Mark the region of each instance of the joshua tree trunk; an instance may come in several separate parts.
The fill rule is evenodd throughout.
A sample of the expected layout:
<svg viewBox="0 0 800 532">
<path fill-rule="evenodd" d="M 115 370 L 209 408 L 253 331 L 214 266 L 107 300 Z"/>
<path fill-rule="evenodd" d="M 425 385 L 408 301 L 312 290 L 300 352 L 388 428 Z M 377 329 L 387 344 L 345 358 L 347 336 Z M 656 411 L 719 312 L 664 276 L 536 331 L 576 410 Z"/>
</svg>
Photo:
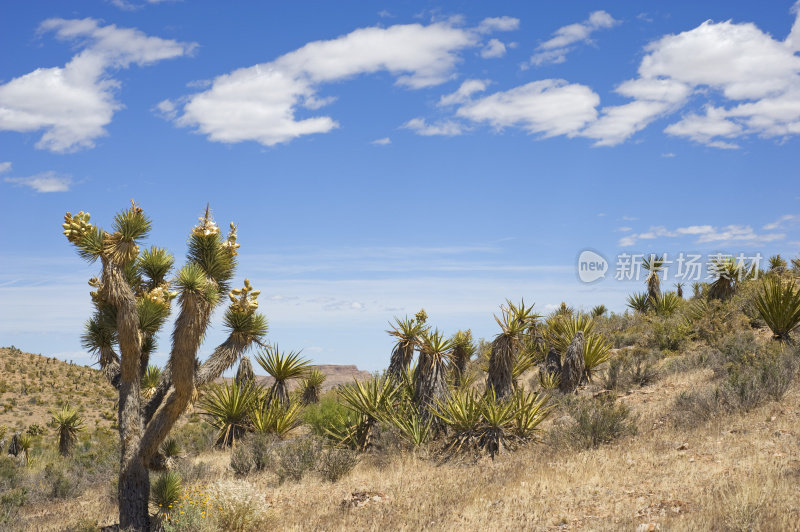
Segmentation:
<svg viewBox="0 0 800 532">
<path fill-rule="evenodd" d="M 433 357 L 421 350 L 415 376 L 415 382 L 414 401 L 418 408 L 420 415 L 423 420 L 429 419 L 432 414 L 431 410 L 435 407 L 437 401 L 443 401 L 447 393 L 446 370 L 442 357 Z"/>
<path fill-rule="evenodd" d="M 502 400 L 511 395 L 513 388 L 513 367 L 516 354 L 517 341 L 513 336 L 506 334 L 500 334 L 492 343 L 492 350 L 489 363 L 487 386 L 493 389 L 495 395 L 498 400 Z"/>
<path fill-rule="evenodd" d="M 246 383 L 254 380 L 254 373 L 252 365 L 249 356 L 243 356 L 239 364 L 235 378 L 235 382 L 240 385 L 242 385 Z"/>
<path fill-rule="evenodd" d="M 398 380 L 407 372 L 413 356 L 415 347 L 413 341 L 401 341 L 396 345 L 392 352 L 389 367 L 387 371 L 388 375 Z"/>
<path fill-rule="evenodd" d="M 660 280 L 657 271 L 653 270 L 650 274 L 647 279 L 648 295 L 653 301 L 657 301 L 660 297 Z"/>
<path fill-rule="evenodd" d="M 580 383 L 584 373 L 585 363 L 583 354 L 584 344 L 584 336 L 582 331 L 578 331 L 567 349 L 564 357 L 564 361 L 562 366 L 560 387 L 561 393 L 571 393 L 575 391 Z"/>
</svg>

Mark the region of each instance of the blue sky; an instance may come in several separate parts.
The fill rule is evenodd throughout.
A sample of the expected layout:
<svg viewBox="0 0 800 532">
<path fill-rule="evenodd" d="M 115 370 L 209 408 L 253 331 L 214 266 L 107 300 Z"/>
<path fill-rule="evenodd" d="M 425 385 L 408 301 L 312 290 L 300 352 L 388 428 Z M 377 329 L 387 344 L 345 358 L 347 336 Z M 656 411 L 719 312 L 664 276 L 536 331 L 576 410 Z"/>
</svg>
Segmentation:
<svg viewBox="0 0 800 532">
<path fill-rule="evenodd" d="M 220 225 L 239 224 L 240 281 L 247 277 L 262 293 L 260 307 L 270 320 L 270 340 L 322 363 L 354 363 L 371 371 L 386 366 L 392 344 L 385 330 L 389 319 L 426 308 L 432 323 L 448 333 L 467 328 L 487 340 L 497 332 L 492 315 L 507 298 L 532 302 L 544 313 L 563 301 L 585 309 L 600 303 L 623 312 L 626 294 L 642 288 L 643 282 L 614 280 L 617 256 L 650 253 L 795 257 L 800 249 L 800 150 L 800 23 L 794 2 L 673 2 L 659 6 L 629 2 L 518 3 L 345 2 L 239 3 L 122 0 L 109 2 L 8 2 L 0 7 L 0 217 L 0 344 L 89 363 L 78 338 L 90 310 L 87 280 L 97 269 L 80 261 L 60 231 L 64 211 L 90 211 L 94 223 L 105 225 L 134 198 L 155 221 L 150 241 L 182 256 L 189 230 L 209 202 Z M 576 260 L 583 249 L 592 249 L 610 262 L 606 277 L 588 285 L 578 280 Z M 202 349 L 207 354 L 225 335 L 218 324 Z M 168 340 L 166 330 L 157 362 L 164 362 Z"/>
</svg>

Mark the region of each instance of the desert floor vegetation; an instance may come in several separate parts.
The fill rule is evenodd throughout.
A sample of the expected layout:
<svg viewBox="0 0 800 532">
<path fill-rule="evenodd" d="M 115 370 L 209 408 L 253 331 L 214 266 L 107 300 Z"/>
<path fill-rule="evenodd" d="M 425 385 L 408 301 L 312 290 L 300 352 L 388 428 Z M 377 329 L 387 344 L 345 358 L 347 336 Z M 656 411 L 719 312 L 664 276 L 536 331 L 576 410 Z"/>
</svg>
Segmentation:
<svg viewBox="0 0 800 532">
<path fill-rule="evenodd" d="M 727 275 L 743 274 L 735 281 L 695 287 L 691 299 L 660 291 L 657 262 L 651 262 L 646 293 L 631 299 L 629 310 L 620 315 L 598 307 L 586 313 L 565 304 L 548 315 L 538 315 L 530 304 L 507 302 L 499 308 L 497 337 L 474 340 L 467 328 L 449 336 L 432 326 L 426 311 L 397 320 L 389 331 L 397 343 L 384 362 L 392 369 L 323 390 L 326 375 L 297 353 L 266 345 L 256 350 L 256 362 L 274 377 L 271 382 L 252 377 L 219 380 L 200 387 L 150 465 L 150 529 L 155 530 L 316 530 L 525 529 L 548 530 L 789 530 L 800 520 L 800 391 L 796 268 L 756 272 L 721 264 Z M 11 407 L 0 413 L 0 527 L 10 530 L 94 530 L 117 524 L 119 447 L 113 390 L 100 371 L 52 360 L 13 347 L 0 349 L 3 401 Z M 153 379 L 142 380 L 143 393 L 152 388 Z M 23 399 L 35 393 L 35 403 Z"/>
</svg>

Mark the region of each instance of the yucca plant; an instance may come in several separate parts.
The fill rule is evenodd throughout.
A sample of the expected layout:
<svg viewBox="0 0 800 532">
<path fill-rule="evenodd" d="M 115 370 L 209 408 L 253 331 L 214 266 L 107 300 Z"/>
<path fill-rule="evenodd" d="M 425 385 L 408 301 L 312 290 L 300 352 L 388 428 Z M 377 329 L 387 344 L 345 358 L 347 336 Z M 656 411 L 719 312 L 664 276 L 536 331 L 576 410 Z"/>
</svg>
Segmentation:
<svg viewBox="0 0 800 532">
<path fill-rule="evenodd" d="M 249 415 L 260 394 L 259 388 L 250 381 L 244 384 L 226 383 L 210 385 L 200 403 L 201 413 L 209 418 L 211 424 L 218 429 L 216 445 L 222 447 L 234 446 L 237 440 L 241 439 L 250 424 Z"/>
<path fill-rule="evenodd" d="M 791 332 L 800 325 L 800 293 L 794 281 L 783 281 L 778 278 L 766 278 L 762 290 L 756 295 L 755 302 L 756 307 L 761 317 L 772 331 L 775 339 L 783 341 L 789 340 Z"/>
<path fill-rule="evenodd" d="M 518 307 L 507 299 L 507 306 L 501 306 L 501 317 L 494 316 L 501 330 L 492 342 L 488 369 L 487 388 L 491 389 L 493 394 L 502 401 L 512 393 L 513 385 L 513 366 L 523 344 L 523 334 L 534 325 L 540 316 L 533 313 L 533 305 L 527 307 L 523 300 Z"/>
<path fill-rule="evenodd" d="M 20 434 L 16 436 L 16 448 L 17 454 L 22 453 L 24 457 L 25 465 L 28 466 L 30 462 L 30 452 L 32 448 L 33 444 L 32 436 L 26 432 Z"/>
<path fill-rule="evenodd" d="M 578 331 L 583 332 L 584 336 L 589 336 L 593 331 L 595 324 L 594 319 L 584 313 L 580 313 L 570 316 L 559 316 L 549 320 L 546 335 L 549 344 L 563 354 Z"/>
<path fill-rule="evenodd" d="M 454 386 L 460 386 L 466 374 L 467 364 L 474 355 L 476 351 L 476 347 L 473 341 L 471 330 L 456 332 L 451 339 L 452 345 L 452 351 L 451 355 L 453 374 L 453 380 Z"/>
<path fill-rule="evenodd" d="M 592 382 L 593 374 L 597 367 L 609 360 L 611 356 L 611 346 L 604 338 L 598 335 L 592 334 L 584 337 L 584 372 L 585 378 L 588 382 Z"/>
<path fill-rule="evenodd" d="M 627 301 L 627 306 L 635 312 L 645 314 L 651 307 L 651 299 L 647 293 L 635 293 L 628 296 Z"/>
<path fill-rule="evenodd" d="M 255 356 L 257 362 L 274 380 L 268 392 L 267 401 L 277 400 L 286 406 L 289 402 L 288 381 L 301 376 L 309 369 L 310 361 L 301 358 L 299 352 L 281 352 L 277 345 L 261 348 Z"/>
<path fill-rule="evenodd" d="M 602 316 L 607 313 L 607 308 L 605 305 L 601 304 L 592 308 L 591 313 L 590 313 L 593 318 L 596 318 Z"/>
<path fill-rule="evenodd" d="M 648 296 L 654 300 L 658 299 L 660 296 L 660 279 L 658 274 L 663 270 L 664 262 L 664 256 L 659 256 L 652 254 L 648 257 L 643 258 L 642 263 L 642 268 L 650 272 L 646 280 Z"/>
<path fill-rule="evenodd" d="M 168 471 L 159 475 L 152 484 L 150 489 L 151 493 L 150 499 L 157 508 L 159 515 L 164 516 L 169 515 L 173 511 L 176 504 L 181 498 L 183 490 L 183 483 L 179 473 L 172 471 Z"/>
<path fill-rule="evenodd" d="M 705 283 L 695 281 L 691 284 L 693 293 L 692 297 L 695 299 L 703 297 L 703 293 L 706 286 Z"/>
<path fill-rule="evenodd" d="M 400 386 L 390 377 L 381 378 L 373 377 L 365 381 L 354 380 L 351 384 L 337 388 L 337 394 L 347 408 L 353 412 L 357 418 L 356 424 L 338 422 L 327 432 L 334 437 L 340 437 L 342 442 L 352 442 L 357 450 L 363 451 L 370 445 L 371 433 L 374 426 L 379 420 L 384 419 L 400 395 Z"/>
<path fill-rule="evenodd" d="M 682 282 L 677 282 L 679 283 L 675 283 L 676 293 L 678 297 L 678 298 L 683 299 L 683 289 L 686 283 Z"/>
<path fill-rule="evenodd" d="M 392 409 L 387 412 L 384 420 L 396 428 L 404 439 L 415 448 L 417 448 L 428 442 L 432 437 L 434 432 L 433 428 L 434 416 L 422 416 L 417 409 L 408 404 L 405 408 L 401 407 Z"/>
<path fill-rule="evenodd" d="M 395 323 L 390 325 L 390 330 L 386 330 L 389 334 L 397 339 L 392 351 L 388 370 L 388 374 L 397 380 L 407 371 L 412 359 L 418 343 L 418 338 L 425 328 L 425 323 L 427 316 L 423 309 L 413 318 L 400 319 L 395 317 Z"/>
<path fill-rule="evenodd" d="M 291 403 L 284 405 L 278 401 L 259 401 L 254 406 L 249 415 L 250 420 L 253 430 L 260 433 L 273 434 L 282 439 L 286 437 L 290 432 L 302 424 L 302 406 L 298 403 Z"/>
<path fill-rule="evenodd" d="M 162 372 L 161 368 L 155 365 L 148 365 L 147 369 L 142 377 L 141 383 L 142 397 L 149 399 L 155 394 L 162 376 Z"/>
<path fill-rule="evenodd" d="M 512 400 L 515 410 L 513 432 L 521 441 L 529 441 L 535 439 L 540 430 L 539 425 L 549 414 L 551 409 L 547 407 L 550 397 L 547 395 L 541 395 L 534 393 L 526 393 L 519 389 L 513 396 Z"/>
<path fill-rule="evenodd" d="M 654 312 L 659 315 L 669 315 L 679 308 L 683 298 L 678 297 L 676 293 L 672 292 L 665 292 L 658 299 L 649 301 Z"/>
<path fill-rule="evenodd" d="M 769 267 L 769 271 L 779 274 L 779 275 L 785 272 L 787 267 L 787 262 L 782 258 L 780 254 L 769 257 L 768 261 Z"/>
<path fill-rule="evenodd" d="M 709 273 L 717 277 L 709 286 L 708 297 L 712 299 L 726 300 L 733 296 L 736 287 L 736 283 L 742 279 L 745 273 L 742 265 L 729 258 L 722 257 L 718 257 L 711 261 L 709 268 Z"/>
<path fill-rule="evenodd" d="M 164 458 L 164 468 L 170 470 L 174 468 L 177 460 L 179 458 L 183 455 L 183 451 L 177 439 L 170 436 L 169 438 L 165 439 L 159 449 L 161 454 Z"/>
<path fill-rule="evenodd" d="M 301 380 L 300 392 L 301 399 L 304 404 L 314 404 L 319 402 L 319 398 L 322 386 L 326 378 L 325 374 L 318 369 L 313 369 Z"/>
<path fill-rule="evenodd" d="M 540 371 L 538 376 L 539 378 L 539 384 L 542 389 L 550 391 L 559 388 L 560 382 L 560 374 L 555 372 Z"/>
<path fill-rule="evenodd" d="M 446 376 L 447 372 L 447 363 L 451 355 L 452 347 L 452 342 L 437 330 L 432 331 L 426 330 L 422 334 L 419 346 L 419 357 L 414 378 L 414 393 L 413 400 L 422 418 L 426 420 L 431 417 L 430 411 L 434 406 L 436 401 L 441 401 L 448 391 Z"/>
<path fill-rule="evenodd" d="M 59 453 L 63 456 L 69 456 L 76 440 L 78 432 L 83 430 L 84 420 L 80 416 L 76 409 L 67 404 L 59 411 L 53 412 L 51 423 L 56 428 L 58 435 Z"/>
</svg>

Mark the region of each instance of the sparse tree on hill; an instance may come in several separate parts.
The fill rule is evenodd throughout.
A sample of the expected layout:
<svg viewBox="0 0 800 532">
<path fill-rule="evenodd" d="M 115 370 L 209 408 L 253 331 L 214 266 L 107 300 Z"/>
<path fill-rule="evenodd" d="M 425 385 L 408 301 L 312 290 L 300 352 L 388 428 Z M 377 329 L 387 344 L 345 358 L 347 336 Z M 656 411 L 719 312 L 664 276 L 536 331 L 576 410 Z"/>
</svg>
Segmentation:
<svg viewBox="0 0 800 532">
<path fill-rule="evenodd" d="M 266 318 L 256 312 L 258 291 L 252 290 L 246 280 L 244 288 L 231 290 L 237 255 L 236 228 L 232 223 L 227 237 L 223 238 L 208 209 L 190 233 L 186 264 L 177 273 L 174 280 L 168 280 L 175 260 L 166 250 L 155 247 L 142 251 L 139 246 L 151 229 L 151 221 L 136 204 L 117 214 L 110 232 L 92 224 L 88 213 L 66 214 L 63 226 L 65 235 L 85 261 L 101 263 L 101 274 L 90 281 L 95 312 L 88 322 L 83 339 L 84 346 L 97 356 L 102 370 L 119 392 L 118 413 L 121 453 L 118 488 L 120 529 L 138 531 L 149 530 L 149 465 L 166 437 L 191 400 L 195 388 L 211 382 L 233 365 L 252 344 L 260 342 L 267 330 Z M 141 381 L 155 344 L 156 334 L 167 321 L 173 300 L 177 300 L 177 311 L 168 363 L 151 398 L 145 401 L 141 392 Z M 228 296 L 231 302 L 223 315 L 228 337 L 204 363 L 197 363 L 198 351 L 208 329 L 213 311 Z"/>
</svg>

